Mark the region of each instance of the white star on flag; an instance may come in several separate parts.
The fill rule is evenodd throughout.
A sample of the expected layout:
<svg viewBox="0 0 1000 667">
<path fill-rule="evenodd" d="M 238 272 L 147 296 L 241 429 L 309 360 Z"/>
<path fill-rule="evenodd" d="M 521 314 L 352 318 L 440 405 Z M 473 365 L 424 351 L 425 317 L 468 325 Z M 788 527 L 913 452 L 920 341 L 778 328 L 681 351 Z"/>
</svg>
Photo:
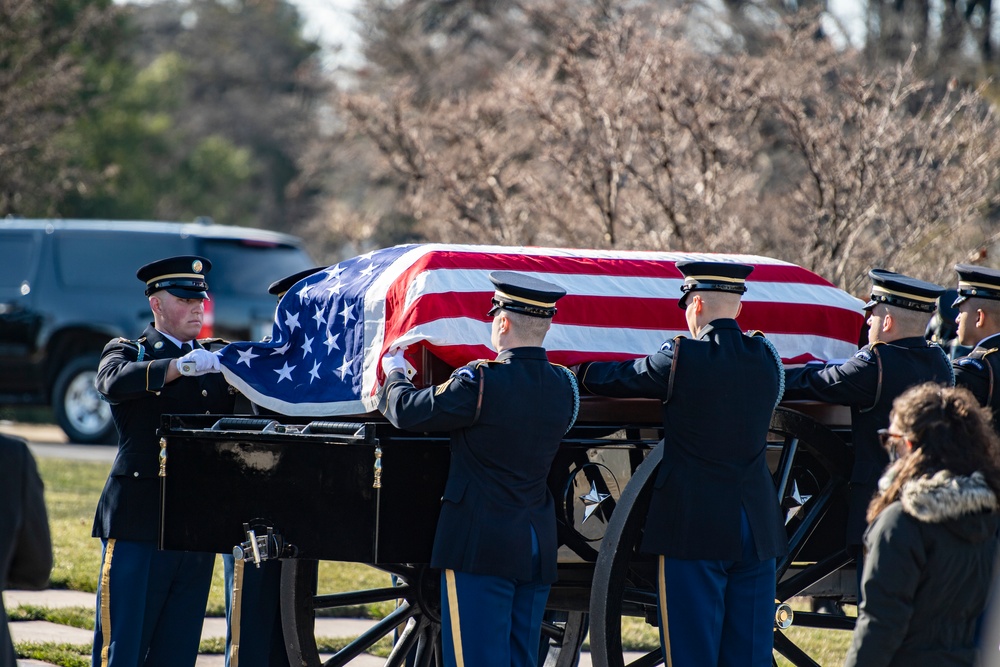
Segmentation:
<svg viewBox="0 0 1000 667">
<path fill-rule="evenodd" d="M 252 347 L 245 350 L 238 350 L 239 358 L 236 364 L 245 363 L 249 369 L 251 366 L 251 360 L 259 357 L 260 355 L 253 354 L 253 349 Z"/>
<path fill-rule="evenodd" d="M 287 360 L 284 365 L 281 369 L 275 369 L 275 371 L 279 376 L 278 382 L 286 379 L 291 381 L 291 371 L 297 367 L 295 366 L 289 367 Z"/>
</svg>

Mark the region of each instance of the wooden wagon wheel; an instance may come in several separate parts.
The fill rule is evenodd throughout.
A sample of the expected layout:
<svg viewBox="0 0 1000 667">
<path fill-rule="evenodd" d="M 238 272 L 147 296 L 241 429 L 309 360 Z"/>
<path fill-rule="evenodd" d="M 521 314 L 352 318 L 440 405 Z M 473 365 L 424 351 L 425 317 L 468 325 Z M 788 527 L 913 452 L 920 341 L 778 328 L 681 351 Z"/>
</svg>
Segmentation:
<svg viewBox="0 0 1000 667">
<path fill-rule="evenodd" d="M 838 518 L 846 504 L 846 481 L 849 477 L 850 455 L 846 444 L 835 434 L 809 417 L 780 407 L 772 420 L 768 445 L 780 453 L 773 474 L 786 515 L 790 547 L 788 554 L 777 565 L 777 602 L 782 603 L 800 594 L 829 575 L 853 563 L 844 548 L 844 525 Z M 613 513 L 596 563 L 591 601 L 591 651 L 594 667 L 648 667 L 664 663 L 659 647 L 626 663 L 622 645 L 622 618 L 638 617 L 654 627 L 657 623 L 656 564 L 653 556 L 639 553 L 644 520 L 662 451 L 658 447 L 636 468 Z M 853 618 L 796 612 L 791 620 L 793 626 L 853 630 Z M 810 667 L 818 664 L 775 625 L 775 651 L 798 667 Z M 816 530 L 823 521 L 825 532 Z M 778 607 L 775 615 L 786 610 Z"/>
<path fill-rule="evenodd" d="M 341 667 L 368 650 L 384 637 L 396 635 L 394 648 L 385 663 L 386 667 L 436 667 L 441 665 L 440 622 L 440 571 L 424 565 L 396 565 L 379 567 L 395 577 L 397 586 L 327 594 L 317 590 L 318 561 L 302 560 L 285 560 L 282 567 L 281 614 L 286 647 L 291 665 L 295 667 Z M 327 660 L 321 660 L 314 629 L 317 612 L 396 599 L 401 601 L 397 608 Z M 545 667 L 571 667 L 577 664 L 582 637 L 585 632 L 586 613 L 569 613 L 559 622 L 546 622 L 543 627 L 543 637 L 547 644 L 546 653 L 538 663 Z"/>
</svg>

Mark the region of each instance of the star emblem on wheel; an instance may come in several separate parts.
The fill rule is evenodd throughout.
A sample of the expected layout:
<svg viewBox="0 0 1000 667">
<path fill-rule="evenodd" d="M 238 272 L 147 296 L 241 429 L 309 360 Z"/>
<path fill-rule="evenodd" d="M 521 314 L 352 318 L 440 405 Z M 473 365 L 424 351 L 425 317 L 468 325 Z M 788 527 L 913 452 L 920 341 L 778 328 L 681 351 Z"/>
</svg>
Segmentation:
<svg viewBox="0 0 1000 667">
<path fill-rule="evenodd" d="M 785 524 L 787 525 L 799 512 L 806 503 L 811 499 L 811 495 L 801 494 L 798 486 L 797 481 L 793 480 L 793 487 L 791 493 L 786 496 L 782 504 L 786 511 L 786 517 Z"/>
<path fill-rule="evenodd" d="M 600 506 L 604 501 L 610 497 L 610 494 L 600 493 L 597 489 L 596 482 L 591 481 L 591 487 L 588 493 L 578 497 L 584 503 L 584 517 L 581 523 L 585 523 Z"/>
</svg>

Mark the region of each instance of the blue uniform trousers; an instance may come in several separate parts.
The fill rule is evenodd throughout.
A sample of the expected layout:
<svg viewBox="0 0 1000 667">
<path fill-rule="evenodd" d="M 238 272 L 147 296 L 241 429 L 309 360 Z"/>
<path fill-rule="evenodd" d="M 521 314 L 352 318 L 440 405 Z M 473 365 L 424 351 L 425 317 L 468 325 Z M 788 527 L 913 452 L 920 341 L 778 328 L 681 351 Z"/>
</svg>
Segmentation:
<svg viewBox="0 0 1000 667">
<path fill-rule="evenodd" d="M 442 642 L 445 667 L 535 667 L 537 663 L 542 620 L 550 586 L 540 582 L 540 570 L 537 538 L 532 531 L 533 562 L 536 580 L 524 582 L 502 577 L 466 573 L 453 570 L 443 570 L 442 575 Z"/>
<path fill-rule="evenodd" d="M 667 667 L 770 667 L 772 663 L 776 559 L 757 561 L 747 516 L 743 512 L 741 526 L 743 553 L 740 561 L 684 560 L 660 556 L 658 578 L 660 637 Z"/>
<path fill-rule="evenodd" d="M 158 550 L 155 543 L 109 539 L 103 541 L 102 569 L 98 585 L 96 619 L 92 667 L 192 667 L 196 662 L 214 563 L 214 554 Z"/>
<path fill-rule="evenodd" d="M 238 667 L 285 667 L 289 665 L 283 637 L 280 613 L 281 560 L 262 561 L 259 569 L 252 563 L 246 563 L 243 567 L 238 645 Z M 226 667 L 230 667 L 232 655 L 233 631 L 232 593 L 234 582 L 235 561 L 231 553 L 223 556 L 227 624 L 226 647 Z"/>
</svg>

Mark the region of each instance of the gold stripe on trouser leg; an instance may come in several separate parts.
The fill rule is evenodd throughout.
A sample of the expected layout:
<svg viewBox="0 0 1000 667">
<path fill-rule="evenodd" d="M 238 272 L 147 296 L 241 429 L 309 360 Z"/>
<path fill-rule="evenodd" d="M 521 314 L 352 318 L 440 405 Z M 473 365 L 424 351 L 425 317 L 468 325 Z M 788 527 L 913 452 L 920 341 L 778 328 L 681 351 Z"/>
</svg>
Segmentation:
<svg viewBox="0 0 1000 667">
<path fill-rule="evenodd" d="M 658 594 L 660 609 L 662 628 L 664 660 L 666 667 L 671 667 L 672 665 L 667 605 L 667 599 L 665 585 L 665 556 L 659 555 L 658 590 Z"/>
<path fill-rule="evenodd" d="M 230 667 L 238 667 L 238 660 L 240 636 L 242 592 L 242 586 L 245 563 L 242 559 L 234 558 L 233 579 L 230 609 L 230 635 L 231 639 L 230 648 Z"/>
<path fill-rule="evenodd" d="M 454 570 L 446 569 L 445 572 L 447 593 L 448 597 L 450 621 L 452 630 L 452 636 L 457 667 L 464 667 L 464 660 L 462 648 L 459 608 L 456 583 Z"/>
<path fill-rule="evenodd" d="M 110 570 L 116 539 L 108 539 L 105 551 L 101 574 L 101 620 L 102 636 L 101 667 L 108 667 L 111 638 L 110 586 Z"/>
</svg>

